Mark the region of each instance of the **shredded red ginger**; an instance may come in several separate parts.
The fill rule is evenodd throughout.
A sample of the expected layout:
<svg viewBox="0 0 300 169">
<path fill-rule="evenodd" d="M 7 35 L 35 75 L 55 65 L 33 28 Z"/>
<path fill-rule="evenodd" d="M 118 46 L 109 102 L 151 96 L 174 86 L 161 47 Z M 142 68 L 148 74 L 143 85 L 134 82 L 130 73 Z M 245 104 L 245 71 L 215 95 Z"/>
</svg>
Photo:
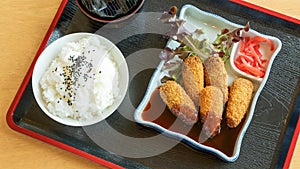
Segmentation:
<svg viewBox="0 0 300 169">
<path fill-rule="evenodd" d="M 260 50 L 260 43 L 264 42 L 269 44 L 271 52 L 275 49 L 273 42 L 269 39 L 260 36 L 256 36 L 252 38 L 248 37 L 244 37 L 240 42 L 239 41 L 240 45 L 238 56 L 235 60 L 234 63 L 237 68 L 246 73 L 256 77 L 263 78 L 265 74 L 265 64 L 269 61 L 265 59 L 264 60 L 262 54 Z"/>
</svg>

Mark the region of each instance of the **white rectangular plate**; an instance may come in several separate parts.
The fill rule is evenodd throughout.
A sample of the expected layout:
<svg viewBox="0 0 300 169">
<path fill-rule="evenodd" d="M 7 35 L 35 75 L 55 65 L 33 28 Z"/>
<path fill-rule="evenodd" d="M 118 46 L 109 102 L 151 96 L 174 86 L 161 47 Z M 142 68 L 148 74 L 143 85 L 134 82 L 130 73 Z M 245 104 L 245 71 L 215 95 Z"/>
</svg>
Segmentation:
<svg viewBox="0 0 300 169">
<path fill-rule="evenodd" d="M 238 72 L 233 68 L 229 61 L 226 62 L 225 66 L 228 76 L 229 82 L 229 86 L 231 85 L 232 81 L 238 77 L 245 77 L 249 79 L 253 82 L 254 86 L 254 91 L 252 97 L 252 101 L 246 114 L 244 118 L 245 118 L 233 147 L 233 152 L 231 156 L 225 153 L 217 147 L 212 147 L 198 142 L 191 138 L 186 135 L 176 132 L 172 131 L 169 129 L 150 121 L 143 120 L 142 114 L 150 99 L 154 90 L 161 84 L 160 79 L 169 73 L 162 69 L 164 62 L 162 61 L 157 68 L 152 77 L 144 97 L 134 114 L 134 117 L 137 123 L 153 128 L 164 134 L 173 138 L 178 139 L 196 149 L 214 154 L 224 160 L 230 162 L 234 162 L 238 158 L 241 146 L 242 140 L 247 129 L 252 119 L 252 118 L 257 100 L 267 80 L 273 61 L 281 48 L 281 41 L 274 37 L 261 34 L 251 29 L 247 32 L 247 36 L 256 36 L 254 35 L 262 36 L 268 38 L 272 40 L 275 46 L 275 50 L 269 57 L 269 61 L 264 78 L 259 79 L 251 78 L 244 74 Z M 220 33 L 223 28 L 227 28 L 231 30 L 237 28 L 244 26 L 233 23 L 221 17 L 214 14 L 208 13 L 197 8 L 191 5 L 186 5 L 181 9 L 179 18 L 186 20 L 186 27 L 191 30 L 198 28 L 202 29 L 209 40 L 214 40 L 219 32 Z M 235 52 L 238 48 L 238 43 L 232 47 L 232 56 L 234 58 Z M 168 45 L 172 45 L 172 43 L 168 43 Z M 222 128 L 221 131 L 222 134 Z"/>
</svg>

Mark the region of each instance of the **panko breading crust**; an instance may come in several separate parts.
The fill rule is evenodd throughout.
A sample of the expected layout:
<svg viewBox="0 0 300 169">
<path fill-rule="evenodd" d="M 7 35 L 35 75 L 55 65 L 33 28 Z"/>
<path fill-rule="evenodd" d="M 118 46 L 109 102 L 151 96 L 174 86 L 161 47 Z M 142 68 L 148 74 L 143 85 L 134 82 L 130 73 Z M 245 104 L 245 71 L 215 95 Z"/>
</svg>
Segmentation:
<svg viewBox="0 0 300 169">
<path fill-rule="evenodd" d="M 228 80 L 227 73 L 225 68 L 224 63 L 220 57 L 210 57 L 204 61 L 204 75 L 206 86 L 215 86 L 221 89 L 222 92 L 224 97 L 223 98 L 223 104 L 225 104 L 228 100 Z"/>
<path fill-rule="evenodd" d="M 207 86 L 201 91 L 200 96 L 200 117 L 201 121 L 203 124 L 203 128 L 207 136 L 215 136 L 219 131 L 222 118 L 223 110 L 223 94 L 221 90 L 217 87 L 213 86 Z"/>
<path fill-rule="evenodd" d="M 174 115 L 178 117 L 186 124 L 191 125 L 197 122 L 198 120 L 198 111 L 197 111 L 193 102 L 189 96 L 187 95 L 185 91 L 177 82 L 173 81 L 167 81 L 167 82 L 163 84 L 159 87 L 160 95 L 162 99 L 166 104 L 170 110 Z"/>
<path fill-rule="evenodd" d="M 182 67 L 182 76 L 184 88 L 186 92 L 190 97 L 193 101 L 196 107 L 198 106 L 199 102 L 199 98 L 200 92 L 204 87 L 204 73 L 203 66 L 202 62 L 198 56 L 192 56 L 185 59 L 184 60 Z"/>
<path fill-rule="evenodd" d="M 248 108 L 249 104 L 251 100 L 253 89 L 253 85 L 251 81 L 243 78 L 237 78 L 232 84 L 230 88 L 229 98 L 227 107 L 226 112 L 226 121 L 227 125 L 231 128 L 234 128 L 238 126 L 244 117 Z"/>
</svg>

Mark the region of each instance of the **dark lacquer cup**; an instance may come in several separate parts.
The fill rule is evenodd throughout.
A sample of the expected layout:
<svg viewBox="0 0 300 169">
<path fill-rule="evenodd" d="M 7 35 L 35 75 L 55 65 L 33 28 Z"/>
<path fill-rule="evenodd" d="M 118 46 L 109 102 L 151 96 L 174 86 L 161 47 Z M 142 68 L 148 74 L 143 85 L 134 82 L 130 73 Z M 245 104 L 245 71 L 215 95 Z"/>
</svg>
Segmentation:
<svg viewBox="0 0 300 169">
<path fill-rule="evenodd" d="M 76 0 L 77 4 L 82 12 L 90 18 L 96 21 L 107 23 L 110 22 L 118 22 L 126 19 L 130 17 L 139 10 L 142 6 L 144 2 L 144 0 Z"/>
</svg>

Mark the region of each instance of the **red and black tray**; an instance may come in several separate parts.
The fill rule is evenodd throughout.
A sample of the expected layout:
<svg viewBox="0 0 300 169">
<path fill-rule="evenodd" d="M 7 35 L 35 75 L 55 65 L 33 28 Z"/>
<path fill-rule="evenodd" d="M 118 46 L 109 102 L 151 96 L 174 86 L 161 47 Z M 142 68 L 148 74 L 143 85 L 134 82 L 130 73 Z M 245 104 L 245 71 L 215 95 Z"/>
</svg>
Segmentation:
<svg viewBox="0 0 300 169">
<path fill-rule="evenodd" d="M 179 9 L 186 4 L 191 4 L 205 11 L 219 15 L 231 21 L 242 25 L 250 21 L 252 28 L 262 33 L 277 37 L 282 41 L 283 45 L 273 64 L 269 78 L 258 100 L 252 121 L 245 135 L 238 160 L 232 163 L 225 162 L 210 154 L 192 149 L 192 148 L 180 143 L 167 152 L 152 157 L 138 158 L 127 158 L 106 150 L 93 142 L 82 127 L 71 127 L 57 123 L 44 114 L 35 101 L 32 90 L 31 77 L 34 65 L 40 54 L 46 46 L 58 38 L 71 33 L 80 32 L 97 33 L 104 36 L 99 29 L 108 24 L 94 21 L 85 15 L 78 7 L 75 0 L 63 0 L 53 21 L 20 88 L 7 113 L 7 122 L 12 129 L 71 152 L 111 168 L 200 168 L 246 168 L 288 168 L 300 129 L 299 115 L 300 109 L 300 57 L 299 53 L 300 47 L 300 31 L 299 20 L 284 15 L 251 5 L 247 7 L 229 1 L 217 0 L 213 1 L 207 0 L 185 0 L 181 1 L 167 0 L 163 2 L 158 0 L 146 1 L 139 12 L 162 12 L 175 4 Z M 131 36 L 116 43 L 126 57 L 140 50 L 151 48 L 163 48 L 167 41 L 163 36 L 152 33 L 145 33 Z M 106 123 L 124 135 L 132 137 L 149 137 L 158 133 L 154 130 L 141 126 L 123 117 L 121 113 L 117 111 L 107 119 Z M 123 105 L 123 109 L 133 116 L 134 111 L 131 107 L 137 107 L 144 95 L 149 81 L 155 68 L 150 68 L 142 71 L 135 75 L 130 83 L 128 91 L 131 106 Z M 112 29 L 119 29 L 130 20 L 115 23 Z M 150 60 L 157 65 L 161 62 L 155 53 Z M 151 24 L 146 22 L 134 29 L 140 29 Z M 129 69 L 136 69 L 136 67 L 129 66 Z M 146 56 L 140 55 L 142 61 Z M 128 63 L 133 66 L 136 63 Z M 133 61 L 128 58 L 128 62 Z"/>
</svg>

